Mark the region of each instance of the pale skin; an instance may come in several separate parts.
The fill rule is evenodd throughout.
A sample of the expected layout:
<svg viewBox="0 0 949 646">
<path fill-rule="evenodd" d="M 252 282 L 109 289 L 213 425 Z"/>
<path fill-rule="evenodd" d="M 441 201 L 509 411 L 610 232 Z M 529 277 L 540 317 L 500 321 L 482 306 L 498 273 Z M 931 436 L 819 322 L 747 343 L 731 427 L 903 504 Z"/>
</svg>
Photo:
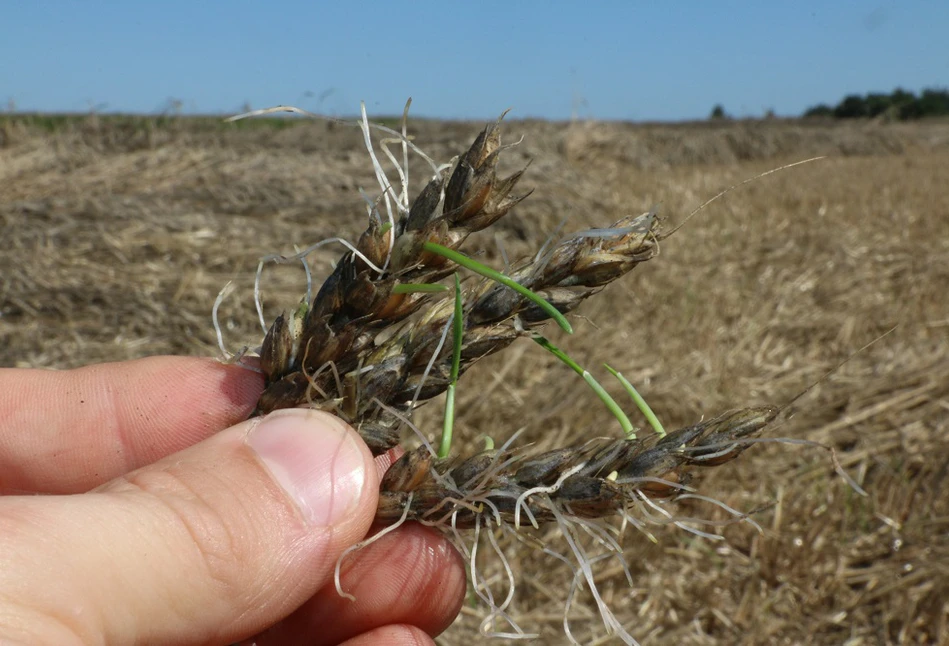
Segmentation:
<svg viewBox="0 0 949 646">
<path fill-rule="evenodd" d="M 466 591 L 462 560 L 442 535 L 410 523 L 344 560 L 340 583 L 356 602 L 338 596 L 332 579 L 338 555 L 371 531 L 380 477 L 392 456 L 374 459 L 352 430 L 327 414 L 292 412 L 287 419 L 302 417 L 318 433 L 322 427 L 356 446 L 356 471 L 365 475 L 350 512 L 325 527 L 308 522 L 248 443 L 256 422 L 245 422 L 264 384 L 257 373 L 205 359 L 159 357 L 67 371 L 0 369 L 0 643 L 47 644 L 121 643 L 214 644 L 429 644 L 456 616 Z"/>
</svg>

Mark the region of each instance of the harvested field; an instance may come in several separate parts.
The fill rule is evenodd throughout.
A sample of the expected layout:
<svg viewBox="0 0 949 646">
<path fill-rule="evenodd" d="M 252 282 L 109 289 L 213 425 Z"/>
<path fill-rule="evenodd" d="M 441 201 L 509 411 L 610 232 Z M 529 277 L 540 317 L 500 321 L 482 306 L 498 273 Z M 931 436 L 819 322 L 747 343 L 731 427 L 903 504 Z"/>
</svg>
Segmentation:
<svg viewBox="0 0 949 646">
<path fill-rule="evenodd" d="M 503 159 L 512 171 L 533 160 L 522 182 L 535 193 L 494 227 L 500 234 L 471 240 L 490 265 L 501 266 L 500 245 L 511 258 L 533 253 L 566 217 L 566 230 L 605 225 L 656 205 L 672 225 L 721 189 L 779 165 L 818 155 L 829 157 L 746 184 L 704 210 L 662 245 L 661 254 L 580 307 L 571 338 L 547 328 L 552 338 L 591 371 L 607 360 L 637 385 L 667 427 L 676 428 L 733 408 L 786 403 L 859 348 L 896 325 L 896 330 L 836 371 L 793 406 L 793 415 L 769 434 L 825 442 L 870 496 L 859 497 L 835 474 L 829 453 L 803 445 L 761 444 L 730 465 L 700 474 L 699 492 L 754 515 L 764 535 L 741 523 L 720 528 L 726 540 L 712 543 L 674 528 L 656 531 L 656 545 L 632 530 L 624 538 L 634 586 L 612 562 L 598 572 L 599 589 L 620 620 L 640 642 L 873 644 L 949 642 L 949 497 L 949 415 L 949 123 L 851 124 L 780 122 L 661 125 L 511 123 L 505 125 L 506 140 L 525 139 Z M 209 311 L 220 288 L 232 279 L 239 291 L 221 307 L 229 347 L 261 342 L 251 291 L 257 259 L 270 252 L 287 253 L 327 237 L 355 238 L 365 227 L 365 207 L 358 188 L 376 188 L 358 130 L 321 123 L 274 122 L 228 127 L 207 120 L 79 119 L 50 125 L 12 117 L 0 122 L 0 365 L 59 368 L 159 354 L 218 355 Z M 473 446 L 485 432 L 502 441 L 522 427 L 524 441 L 552 447 L 578 437 L 613 433 L 617 425 L 575 375 L 526 340 L 474 366 L 459 387 L 456 435 Z M 501 545 L 522 578 L 512 613 L 525 629 L 541 631 L 544 643 L 561 643 L 563 601 L 571 574 L 521 545 Z M 483 123 L 409 122 L 417 144 L 439 162 L 464 151 Z M 269 269 L 263 286 L 268 319 L 299 300 L 305 281 L 298 265 Z M 576 603 L 570 619 L 574 634 L 585 644 L 604 634 L 597 612 Z M 446 645 L 471 643 L 481 619 L 473 604 L 440 640 Z M 418 412 L 421 427 L 436 435 L 441 413 L 437 401 Z M 340 250 L 326 247 L 314 255 L 326 271 Z M 427 179 L 418 163 L 416 189 Z"/>
</svg>

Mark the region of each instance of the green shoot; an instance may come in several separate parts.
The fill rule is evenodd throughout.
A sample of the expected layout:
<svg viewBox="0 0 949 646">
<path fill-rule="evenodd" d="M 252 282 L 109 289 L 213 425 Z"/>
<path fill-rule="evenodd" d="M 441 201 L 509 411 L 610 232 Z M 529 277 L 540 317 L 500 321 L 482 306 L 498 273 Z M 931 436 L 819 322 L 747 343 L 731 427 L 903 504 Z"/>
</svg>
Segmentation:
<svg viewBox="0 0 949 646">
<path fill-rule="evenodd" d="M 636 439 L 634 427 L 628 417 L 621 408 L 609 394 L 596 380 L 589 372 L 585 370 L 563 351 L 541 335 L 536 335 L 532 338 L 546 350 L 555 356 L 582 377 L 590 387 L 597 395 L 620 424 L 628 439 Z"/>
<path fill-rule="evenodd" d="M 456 272 L 454 275 L 455 289 L 454 315 L 453 326 L 453 347 L 452 364 L 450 374 L 450 383 L 454 384 L 458 381 L 460 370 L 461 351 L 464 333 L 463 302 L 459 277 Z"/>
<path fill-rule="evenodd" d="M 449 287 L 445 285 L 437 283 L 429 284 L 402 283 L 395 286 L 392 290 L 393 294 L 431 293 L 435 293 L 448 291 Z"/>
<path fill-rule="evenodd" d="M 453 333 L 452 363 L 448 388 L 446 394 L 446 399 L 442 435 L 438 453 L 438 458 L 445 458 L 449 456 L 453 430 L 455 397 L 455 388 L 459 377 L 462 345 L 464 332 L 463 305 L 460 281 L 457 272 L 454 276 L 455 282 L 454 312 L 452 321 Z"/>
<path fill-rule="evenodd" d="M 625 413 L 622 409 L 588 371 L 583 371 L 582 377 L 604 403 L 620 424 L 624 433 L 628 439 L 636 439 L 635 429 Z"/>
<path fill-rule="evenodd" d="M 578 374 L 582 376 L 585 370 L 562 350 L 540 334 L 535 334 L 532 338 L 539 345 L 559 359 Z"/>
<path fill-rule="evenodd" d="M 644 399 L 627 379 L 622 374 L 611 367 L 607 364 L 604 364 L 605 368 L 615 377 L 618 379 L 655 432 L 661 437 L 665 437 L 666 433 L 658 418 Z"/>
<path fill-rule="evenodd" d="M 514 290 L 544 310 L 568 335 L 573 333 L 572 327 L 565 317 L 552 305 L 537 294 L 516 282 L 507 276 L 483 264 L 476 261 L 461 253 L 433 242 L 425 242 L 422 247 L 426 251 L 441 256 L 457 264 Z"/>
</svg>

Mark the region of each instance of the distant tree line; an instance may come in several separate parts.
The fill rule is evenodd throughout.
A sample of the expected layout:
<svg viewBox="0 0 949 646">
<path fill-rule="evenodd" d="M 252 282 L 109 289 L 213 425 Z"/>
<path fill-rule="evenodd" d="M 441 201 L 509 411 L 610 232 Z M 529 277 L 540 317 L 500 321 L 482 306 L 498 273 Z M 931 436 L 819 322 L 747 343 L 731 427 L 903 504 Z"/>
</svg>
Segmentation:
<svg viewBox="0 0 949 646">
<path fill-rule="evenodd" d="M 925 117 L 949 115 L 949 89 L 925 89 L 918 96 L 912 92 L 898 88 L 889 94 L 881 93 L 855 94 L 847 96 L 835 106 L 820 104 L 809 108 L 804 112 L 803 117 L 830 117 L 840 119 L 852 119 L 881 117 L 888 120 L 897 121 L 913 120 Z"/>
</svg>

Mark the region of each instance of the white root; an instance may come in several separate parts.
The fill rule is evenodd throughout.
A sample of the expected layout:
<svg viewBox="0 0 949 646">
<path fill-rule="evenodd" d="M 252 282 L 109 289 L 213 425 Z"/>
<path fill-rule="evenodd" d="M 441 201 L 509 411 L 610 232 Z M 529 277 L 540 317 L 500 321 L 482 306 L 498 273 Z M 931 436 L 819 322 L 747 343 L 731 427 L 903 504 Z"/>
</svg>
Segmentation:
<svg viewBox="0 0 949 646">
<path fill-rule="evenodd" d="M 514 521 L 515 529 L 520 529 L 520 512 L 522 505 L 528 514 L 532 525 L 537 530 L 538 525 L 526 503 L 526 499 L 532 495 L 553 493 L 560 489 L 566 479 L 582 470 L 587 465 L 586 460 L 563 472 L 554 484 L 549 486 L 539 486 L 525 490 L 518 498 L 515 505 L 515 514 Z"/>
<path fill-rule="evenodd" d="M 634 585 L 633 579 L 629 567 L 629 565 L 623 553 L 623 549 L 613 537 L 609 535 L 608 528 L 601 525 L 588 519 L 572 516 L 569 519 L 591 536 L 596 541 L 608 549 L 608 554 L 601 555 L 603 559 L 612 557 L 617 559 L 630 587 Z"/>
<path fill-rule="evenodd" d="M 508 592 L 504 600 L 498 608 L 503 611 L 508 607 L 513 599 L 516 588 L 516 580 L 512 569 L 505 555 L 499 545 L 492 526 L 489 524 L 485 526 L 488 530 L 488 535 L 489 541 L 494 551 L 498 556 L 508 581 Z"/>
<path fill-rule="evenodd" d="M 469 562 L 469 571 L 471 579 L 472 588 L 489 609 L 489 613 L 480 624 L 479 631 L 485 636 L 515 639 L 522 639 L 535 638 L 540 635 L 526 633 L 506 611 L 496 605 L 491 591 L 486 579 L 480 575 L 477 569 L 477 555 L 481 525 L 479 516 L 476 521 Z M 496 618 L 502 618 L 514 632 L 498 632 L 488 629 L 489 624 L 493 624 Z"/>
<path fill-rule="evenodd" d="M 376 177 L 382 191 L 390 230 L 388 250 L 382 270 L 378 272 L 382 274 L 389 264 L 394 243 L 395 223 L 390 200 L 391 193 L 397 204 L 401 205 L 375 153 L 371 140 L 370 129 L 365 103 L 360 102 L 361 118 L 360 125 L 364 135 L 364 142 L 371 160 Z"/>
<path fill-rule="evenodd" d="M 362 127 L 362 123 L 358 121 L 352 121 L 321 115 L 293 106 L 284 106 L 280 105 L 251 111 L 227 118 L 224 122 L 232 122 L 248 118 L 279 113 L 292 113 L 329 122 L 348 127 Z M 436 174 L 443 168 L 413 143 L 409 138 L 405 137 L 398 132 L 384 125 L 370 122 L 367 126 L 374 130 L 385 133 L 401 140 L 411 150 L 430 165 Z"/>
<path fill-rule="evenodd" d="M 573 553 L 598 608 L 605 627 L 609 633 L 618 637 L 629 646 L 638 646 L 638 642 L 627 632 L 600 596 L 592 570 L 590 560 L 579 541 L 574 537 L 571 525 L 549 497 L 545 496 L 549 508 L 553 514 L 564 538 Z"/>
<path fill-rule="evenodd" d="M 378 398 L 374 398 L 372 402 L 383 410 L 394 416 L 400 421 L 405 424 L 414 432 L 421 442 L 426 448 L 432 457 L 437 457 L 437 453 L 422 431 L 411 420 L 408 416 L 382 402 Z M 437 475 L 432 471 L 433 475 Z"/>
<path fill-rule="evenodd" d="M 320 241 L 310 245 L 302 250 L 289 256 L 278 254 L 269 254 L 260 258 L 255 276 L 254 289 L 254 301 L 260 324 L 264 334 L 268 332 L 263 310 L 260 288 L 263 269 L 266 263 L 271 262 L 275 264 L 286 264 L 298 261 L 306 262 L 306 257 L 316 249 L 331 243 L 337 243 L 343 245 L 375 271 L 380 273 L 384 271 L 373 263 L 350 242 L 342 238 L 332 237 Z M 309 293 L 310 275 L 308 266 L 306 272 Z"/>
<path fill-rule="evenodd" d="M 373 536 L 351 546 L 344 550 L 337 561 L 334 572 L 334 577 L 335 587 L 338 595 L 351 601 L 356 601 L 355 596 L 344 591 L 341 584 L 341 565 L 346 556 L 355 551 L 360 550 L 377 541 L 386 535 L 394 531 L 403 525 L 406 521 L 414 494 L 414 492 L 410 492 L 407 499 L 403 513 L 399 520 L 395 523 L 381 530 Z"/>
<path fill-rule="evenodd" d="M 734 521 L 726 521 L 722 523 L 713 523 L 710 521 L 696 521 L 699 522 L 706 522 L 709 524 L 716 524 L 725 525 L 734 522 L 746 522 L 756 529 L 760 535 L 764 535 L 764 532 L 760 525 L 747 514 L 736 510 L 723 502 L 713 498 L 702 495 L 689 493 L 678 496 L 675 500 L 694 499 L 710 503 L 721 508 L 735 517 Z M 694 519 L 682 519 L 691 521 Z"/>
<path fill-rule="evenodd" d="M 212 310 L 212 319 L 219 348 L 225 361 L 231 360 L 231 355 L 227 350 L 224 342 L 222 329 L 219 322 L 219 318 L 218 314 L 220 306 L 223 302 L 234 290 L 234 286 L 232 281 L 228 281 L 220 291 L 215 300 Z"/>
<path fill-rule="evenodd" d="M 685 522 L 676 518 L 667 510 L 663 508 L 641 492 L 637 491 L 637 493 L 643 502 L 654 509 L 667 519 L 666 521 L 658 520 L 650 521 L 660 525 L 665 524 L 671 524 L 684 530 L 704 538 L 714 541 L 718 541 L 725 540 L 723 536 L 702 531 L 690 526 Z M 647 513 L 644 507 L 640 507 L 647 516 L 652 516 Z"/>
<path fill-rule="evenodd" d="M 449 316 L 439 341 L 432 355 L 423 372 L 413 397 L 409 410 L 413 410 L 416 406 L 423 387 L 434 364 L 441 353 L 448 336 L 449 331 L 451 331 L 454 319 L 454 314 Z"/>
</svg>

